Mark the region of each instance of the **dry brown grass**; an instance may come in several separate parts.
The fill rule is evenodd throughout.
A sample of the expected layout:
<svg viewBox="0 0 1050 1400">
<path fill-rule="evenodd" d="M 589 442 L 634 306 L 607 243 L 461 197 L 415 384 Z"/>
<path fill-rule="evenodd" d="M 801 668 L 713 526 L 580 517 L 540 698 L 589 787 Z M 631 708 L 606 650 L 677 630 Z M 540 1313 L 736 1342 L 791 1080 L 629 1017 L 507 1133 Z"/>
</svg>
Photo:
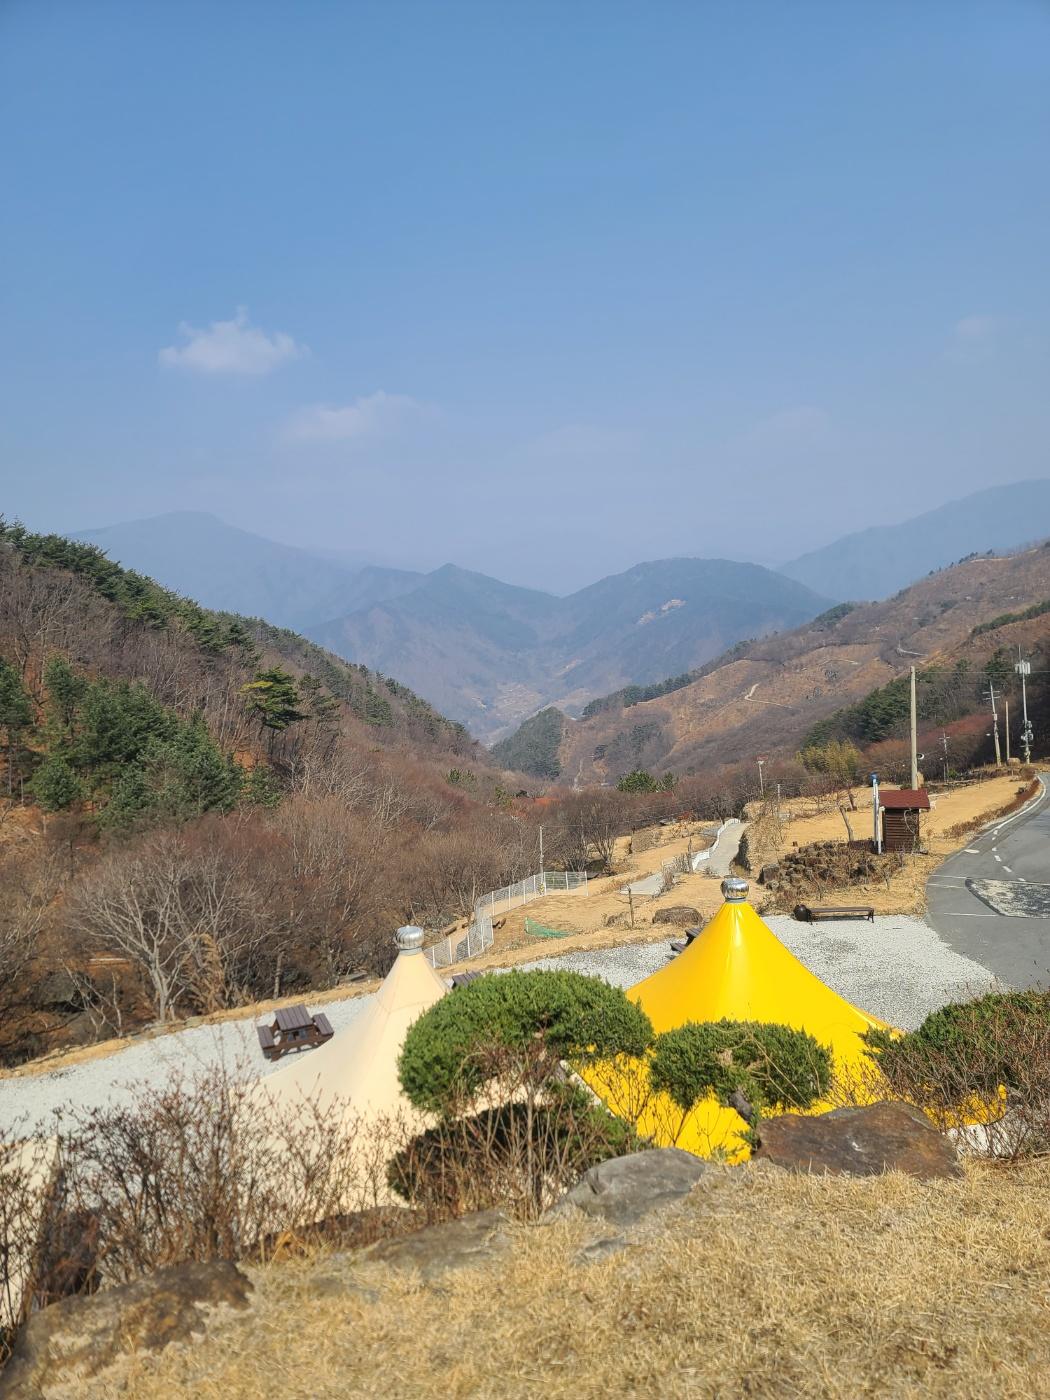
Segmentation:
<svg viewBox="0 0 1050 1400">
<path fill-rule="evenodd" d="M 627 1251 L 581 1267 L 573 1256 L 597 1228 L 577 1220 L 521 1229 L 510 1261 L 453 1275 L 444 1288 L 425 1287 L 386 1266 L 363 1264 L 353 1274 L 376 1295 L 312 1286 L 318 1271 L 331 1276 L 332 1261 L 303 1261 L 257 1270 L 257 1306 L 193 1349 L 138 1363 L 125 1391 L 143 1400 L 248 1400 L 277 1388 L 318 1397 L 511 1397 L 687 1396 L 852 1397 L 1033 1397 L 1045 1394 L 1050 1361 L 1047 1279 L 1050 1260 L 1050 1163 L 1011 1170 L 972 1166 L 963 1181 L 925 1184 L 897 1175 L 865 1180 L 789 1176 L 748 1168 L 729 1169 L 726 1182 L 651 1222 Z M 84 1400 L 110 1392 L 88 1385 L 80 1392 Z"/>
</svg>

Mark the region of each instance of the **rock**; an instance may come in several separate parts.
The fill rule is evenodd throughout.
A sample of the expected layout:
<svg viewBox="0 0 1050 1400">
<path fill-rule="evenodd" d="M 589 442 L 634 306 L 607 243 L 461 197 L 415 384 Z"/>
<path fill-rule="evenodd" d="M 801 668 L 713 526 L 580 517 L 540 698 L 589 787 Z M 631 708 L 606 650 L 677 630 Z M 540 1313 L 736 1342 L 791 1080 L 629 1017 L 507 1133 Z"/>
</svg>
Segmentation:
<svg viewBox="0 0 1050 1400">
<path fill-rule="evenodd" d="M 455 1269 L 482 1264 L 506 1254 L 511 1244 L 507 1219 L 497 1210 L 487 1210 L 466 1215 L 453 1221 L 425 1228 L 403 1237 L 378 1242 L 358 1256 L 361 1260 L 378 1261 L 398 1267 L 415 1268 L 424 1280 L 429 1281 Z"/>
<path fill-rule="evenodd" d="M 780 866 L 775 863 L 770 863 L 762 866 L 758 876 L 758 883 L 761 885 L 768 885 L 777 879 L 780 873 Z"/>
<path fill-rule="evenodd" d="M 91 1295 L 65 1299 L 33 1315 L 19 1335 L 9 1364 L 0 1375 L 0 1400 L 55 1400 L 73 1394 L 84 1380 L 115 1372 L 131 1352 L 160 1351 L 173 1342 L 189 1342 L 203 1334 L 215 1316 L 229 1308 L 246 1309 L 253 1285 L 232 1262 L 221 1261 L 178 1265 L 141 1279 Z"/>
<path fill-rule="evenodd" d="M 553 1209 L 556 1214 L 573 1207 L 591 1217 L 603 1219 L 619 1226 L 631 1225 L 652 1211 L 683 1199 L 700 1179 L 713 1171 L 712 1165 L 681 1149 L 664 1147 L 608 1160 L 588 1170 L 577 1185 L 564 1196 Z"/>
<path fill-rule="evenodd" d="M 83 1005 L 83 999 L 72 975 L 67 970 L 56 970 L 43 978 L 33 990 L 33 1002 L 38 1008 L 45 1009 L 54 1008 L 80 1010 Z"/>
<path fill-rule="evenodd" d="M 686 927 L 701 924 L 701 917 L 699 911 L 691 906 L 680 905 L 660 909 L 655 912 L 653 918 L 653 924 L 672 924 L 677 926 Z"/>
<path fill-rule="evenodd" d="M 785 1115 L 762 1119 L 758 1128 L 760 1144 L 753 1156 L 796 1171 L 867 1176 L 895 1169 L 925 1180 L 963 1176 L 963 1170 L 955 1146 L 933 1126 L 920 1110 L 904 1103 L 887 1101 L 864 1107 L 839 1109 L 817 1116 Z"/>
</svg>

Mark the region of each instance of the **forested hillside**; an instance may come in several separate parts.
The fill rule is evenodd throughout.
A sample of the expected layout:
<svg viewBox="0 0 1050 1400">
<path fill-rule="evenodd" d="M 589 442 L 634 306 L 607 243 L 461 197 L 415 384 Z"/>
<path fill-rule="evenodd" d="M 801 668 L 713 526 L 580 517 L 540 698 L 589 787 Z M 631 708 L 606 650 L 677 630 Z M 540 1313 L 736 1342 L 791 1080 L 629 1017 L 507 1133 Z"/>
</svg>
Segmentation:
<svg viewBox="0 0 1050 1400">
<path fill-rule="evenodd" d="M 491 750 L 492 758 L 507 767 L 545 779 L 556 779 L 561 771 L 559 748 L 566 721 L 565 717 L 556 707 L 547 707 L 521 725 L 513 736 L 494 745 Z"/>
<path fill-rule="evenodd" d="M 355 970 L 381 969 L 391 956 L 391 930 L 411 918 L 436 927 L 469 911 L 475 893 L 522 874 L 535 860 L 484 750 L 400 683 L 343 662 L 295 634 L 259 621 L 210 612 L 111 562 L 94 547 L 0 523 L 0 960 L 0 1056 L 16 1057 L 150 1019 L 190 1014 L 285 990 L 324 984 Z"/>
</svg>

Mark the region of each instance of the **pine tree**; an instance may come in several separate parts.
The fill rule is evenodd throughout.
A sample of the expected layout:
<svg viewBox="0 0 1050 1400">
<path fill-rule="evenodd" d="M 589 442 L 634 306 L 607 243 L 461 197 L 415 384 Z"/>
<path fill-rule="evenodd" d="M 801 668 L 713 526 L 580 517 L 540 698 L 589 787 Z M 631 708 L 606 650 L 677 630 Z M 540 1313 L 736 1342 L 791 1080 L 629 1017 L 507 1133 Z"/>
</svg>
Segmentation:
<svg viewBox="0 0 1050 1400">
<path fill-rule="evenodd" d="M 308 717 L 302 708 L 303 700 L 295 677 L 277 667 L 256 673 L 254 680 L 242 688 L 248 712 L 258 718 L 262 727 L 277 732 L 284 731 L 291 725 Z"/>
<path fill-rule="evenodd" d="M 53 812 L 66 809 L 83 796 L 82 786 L 76 773 L 66 759 L 59 755 L 50 754 L 42 762 L 27 786 L 44 810 Z"/>
</svg>

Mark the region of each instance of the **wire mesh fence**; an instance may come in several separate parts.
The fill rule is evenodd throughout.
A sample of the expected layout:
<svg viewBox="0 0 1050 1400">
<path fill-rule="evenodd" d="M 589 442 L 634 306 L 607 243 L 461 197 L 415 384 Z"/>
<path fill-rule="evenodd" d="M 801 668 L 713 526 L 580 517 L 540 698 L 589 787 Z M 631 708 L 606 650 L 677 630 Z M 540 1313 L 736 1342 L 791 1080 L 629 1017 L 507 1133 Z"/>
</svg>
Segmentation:
<svg viewBox="0 0 1050 1400">
<path fill-rule="evenodd" d="M 486 909 L 492 912 L 520 906 L 535 898 L 559 891 L 585 891 L 587 884 L 587 872 L 543 871 L 510 885 L 481 896 L 474 909 Z"/>
<path fill-rule="evenodd" d="M 481 953 L 491 946 L 493 939 L 493 929 L 491 915 L 476 908 L 473 919 L 465 932 L 447 936 L 423 950 L 432 967 L 437 968 L 450 966 L 454 963 Z"/>
<path fill-rule="evenodd" d="M 588 878 L 586 872 L 543 871 L 510 885 L 488 893 L 476 902 L 470 924 L 465 932 L 447 936 L 424 950 L 433 968 L 445 967 L 485 951 L 493 942 L 493 916 L 527 903 L 531 900 L 555 892 L 586 892 Z"/>
</svg>

